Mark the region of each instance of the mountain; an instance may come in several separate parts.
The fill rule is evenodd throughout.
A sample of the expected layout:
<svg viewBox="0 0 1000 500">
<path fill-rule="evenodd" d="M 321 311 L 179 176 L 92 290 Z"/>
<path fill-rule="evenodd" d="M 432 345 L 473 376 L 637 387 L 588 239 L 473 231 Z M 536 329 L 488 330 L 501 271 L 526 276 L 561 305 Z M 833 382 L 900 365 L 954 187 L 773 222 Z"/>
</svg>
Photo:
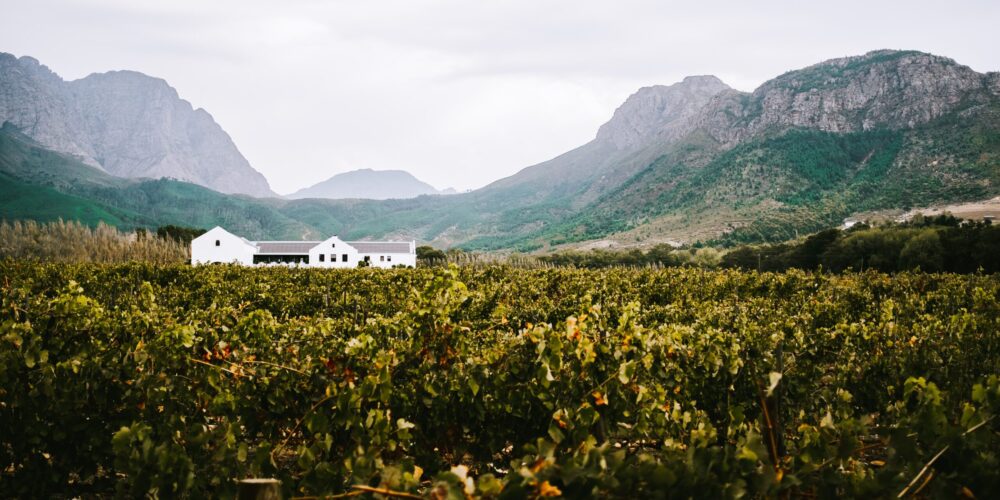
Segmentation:
<svg viewBox="0 0 1000 500">
<path fill-rule="evenodd" d="M 452 195 L 380 200 L 315 198 L 253 200 L 225 195 L 177 181 L 126 181 L 89 167 L 76 161 L 72 170 L 79 181 L 65 182 L 66 170 L 40 169 L 41 174 L 31 175 L 40 163 L 59 163 L 41 146 L 0 147 L 0 167 L 6 149 L 18 150 L 9 174 L 0 175 L 0 190 L 35 189 L 75 198 L 62 200 L 67 208 L 98 216 L 101 210 L 134 227 L 156 221 L 201 226 L 240 224 L 249 237 L 287 238 L 289 234 L 337 234 L 348 239 L 401 238 L 470 249 L 515 249 L 525 251 L 579 246 L 648 245 L 664 242 L 702 242 L 729 243 L 776 241 L 835 225 L 857 212 L 980 200 L 1000 195 L 1000 73 L 979 73 L 950 59 L 914 51 L 876 51 L 864 55 L 830 60 L 775 77 L 749 93 L 736 91 L 712 76 L 689 77 L 673 85 L 646 87 L 631 95 L 587 144 L 474 191 Z M 58 128 L 59 122 L 39 120 L 50 125 L 31 129 L 43 136 L 72 137 L 73 128 Z M 64 103 L 51 99 L 45 113 L 55 113 Z M 19 182 L 17 189 L 3 187 L 4 182 Z M 37 206 L 19 213 L 28 218 Z"/>
<path fill-rule="evenodd" d="M 855 212 L 875 208 L 902 208 L 921 203 L 989 198 L 1000 190 L 1000 75 L 994 73 L 980 74 L 950 59 L 913 51 L 875 51 L 865 55 L 831 60 L 778 76 L 748 94 L 735 91 L 721 92 L 691 120 L 693 132 L 668 153 L 557 229 L 550 229 L 554 242 L 574 240 L 574 232 L 588 239 L 618 233 L 617 241 L 644 240 L 658 234 L 689 241 L 719 238 L 731 242 L 778 240 L 833 224 Z"/>
<path fill-rule="evenodd" d="M 982 199 L 1000 194 L 1000 74 L 980 74 L 950 59 L 914 51 L 876 51 L 864 55 L 831 60 L 780 75 L 750 93 L 730 89 L 713 77 L 690 78 L 671 86 L 642 89 L 626 101 L 588 144 L 471 193 L 411 203 L 343 204 L 326 208 L 347 231 L 376 236 L 402 234 L 444 245 L 453 244 L 482 249 L 513 248 L 528 250 L 599 240 L 622 246 L 672 241 L 773 241 L 838 223 L 854 212 L 879 208 L 903 208 L 928 203 Z"/>
<path fill-rule="evenodd" d="M 169 224 L 207 228 L 220 224 L 247 238 L 314 239 L 324 235 L 322 231 L 281 213 L 279 200 L 227 195 L 198 185 L 170 179 L 127 179 L 113 176 L 98 168 L 85 164 L 72 155 L 52 151 L 19 131 L 9 122 L 0 127 L 0 219 L 9 221 L 30 219 L 44 221 L 60 219 L 75 220 L 91 225 L 102 222 L 126 229 L 156 227 Z"/>
<path fill-rule="evenodd" d="M 881 50 L 858 56 L 830 60 L 799 70 L 789 72 L 767 82 L 751 93 L 730 92 L 719 95 L 698 117 L 697 124 L 720 142 L 731 144 L 768 132 L 797 127 L 836 133 L 862 132 L 879 128 L 908 129 L 927 123 L 957 109 L 987 104 L 997 96 L 997 73 L 983 75 L 948 58 L 912 51 Z"/>
<path fill-rule="evenodd" d="M 690 132 L 690 120 L 718 94 L 731 89 L 715 76 L 692 76 L 670 86 L 660 85 L 642 88 L 628 98 L 614 113 L 610 121 L 601 126 L 593 140 L 582 146 L 550 160 L 524 169 L 509 177 L 490 184 L 482 191 L 496 193 L 510 203 L 510 197 L 522 198 L 524 192 L 528 201 L 550 200 L 554 196 L 571 196 L 571 206 L 578 207 L 591 201 L 603 191 L 623 181 L 661 155 L 666 147 Z"/>
<path fill-rule="evenodd" d="M 265 178 L 250 166 L 228 135 L 204 109 L 195 109 L 163 80 L 132 71 L 116 71 L 90 75 L 79 80 L 65 81 L 35 59 L 0 53 L 0 123 L 10 122 L 30 137 L 51 150 L 72 155 L 84 163 L 101 169 L 115 176 L 133 178 L 173 178 L 199 184 L 224 193 L 239 193 L 257 196 L 274 196 Z"/>
<path fill-rule="evenodd" d="M 370 199 L 377 200 L 413 198 L 421 195 L 434 194 L 447 194 L 419 180 L 409 173 L 401 170 L 382 170 L 360 169 L 335 175 L 327 180 L 285 196 L 290 199 L 313 198 L 338 199 Z"/>
</svg>

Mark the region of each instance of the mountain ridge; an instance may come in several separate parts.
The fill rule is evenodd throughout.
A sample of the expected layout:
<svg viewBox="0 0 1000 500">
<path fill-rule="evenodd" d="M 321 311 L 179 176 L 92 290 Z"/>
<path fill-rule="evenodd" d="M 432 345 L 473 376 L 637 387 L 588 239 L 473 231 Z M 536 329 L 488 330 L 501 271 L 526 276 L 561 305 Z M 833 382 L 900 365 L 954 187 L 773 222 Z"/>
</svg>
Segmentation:
<svg viewBox="0 0 1000 500">
<path fill-rule="evenodd" d="M 366 168 L 339 173 L 325 180 L 285 196 L 288 199 L 314 198 L 337 199 L 369 199 L 376 200 L 413 198 L 418 196 L 448 194 L 443 190 L 439 190 L 415 177 L 407 171 L 398 169 L 376 170 Z"/>
<path fill-rule="evenodd" d="M 274 195 L 264 177 L 249 165 L 229 136 L 206 110 L 194 107 L 163 79 L 128 70 L 93 73 L 83 78 L 67 81 L 34 58 L 0 53 L 0 122 L 9 121 L 50 149 L 79 157 L 83 162 L 122 177 L 169 177 L 187 180 L 228 193 L 241 193 L 265 197 Z"/>
<path fill-rule="evenodd" d="M 690 77 L 674 84 L 643 87 L 628 98 L 586 144 L 474 191 L 454 195 L 382 200 L 344 199 L 242 200 L 249 215 L 258 209 L 270 222 L 253 222 L 248 234 L 288 233 L 268 223 L 298 224 L 294 232 L 336 233 L 351 238 L 402 238 L 471 249 L 547 250 L 597 241 L 623 244 L 772 241 L 831 226 L 857 211 L 983 199 L 1000 194 L 1000 72 L 978 73 L 950 59 L 917 51 L 880 51 L 826 61 L 781 74 L 748 93 L 734 90 L 712 76 Z"/>
</svg>

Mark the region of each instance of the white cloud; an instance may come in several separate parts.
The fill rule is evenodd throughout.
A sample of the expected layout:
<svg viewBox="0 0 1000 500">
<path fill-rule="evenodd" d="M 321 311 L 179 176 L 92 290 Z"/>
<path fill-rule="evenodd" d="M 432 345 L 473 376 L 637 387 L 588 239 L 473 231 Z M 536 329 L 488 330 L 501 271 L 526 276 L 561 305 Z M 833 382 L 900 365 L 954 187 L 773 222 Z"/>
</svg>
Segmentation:
<svg viewBox="0 0 1000 500">
<path fill-rule="evenodd" d="M 879 2 L 852 0 L 823 4 L 790 1 L 716 2 L 513 0 L 474 2 L 455 0 L 386 0 L 375 2 L 306 0 L 275 2 L 266 0 L 168 1 L 102 0 L 38 0 L 5 6 L 0 21 L 0 50 L 35 57 L 68 79 L 113 69 L 133 69 L 166 79 L 190 102 L 211 112 L 257 169 L 263 172 L 278 192 L 289 192 L 342 171 L 357 168 L 402 168 L 439 187 L 475 188 L 588 141 L 621 101 L 640 86 L 672 83 L 690 74 L 714 74 L 744 91 L 779 73 L 826 59 L 881 48 L 912 48 L 949 56 L 980 71 L 1000 70 L 996 47 L 1000 45 L 1000 6 L 991 1 L 954 1 L 945 8 L 937 1 Z"/>
</svg>

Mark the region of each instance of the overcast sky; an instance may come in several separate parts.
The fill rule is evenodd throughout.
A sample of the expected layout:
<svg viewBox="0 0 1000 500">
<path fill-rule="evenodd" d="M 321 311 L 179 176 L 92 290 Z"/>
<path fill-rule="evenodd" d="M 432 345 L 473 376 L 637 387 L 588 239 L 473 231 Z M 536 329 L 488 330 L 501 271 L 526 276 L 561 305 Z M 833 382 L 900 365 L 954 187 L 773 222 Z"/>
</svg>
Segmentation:
<svg viewBox="0 0 1000 500">
<path fill-rule="evenodd" d="M 1000 71 L 1000 1 L 832 1 L 826 2 L 720 1 L 388 0 L 62 0 L 0 0 L 0 51 L 35 57 L 67 80 L 113 69 L 130 69 L 166 79 L 187 101 L 210 112 L 277 192 L 284 194 L 342 172 L 362 168 L 406 170 L 437 187 L 476 188 L 589 141 L 625 98 L 641 86 L 673 83 L 691 74 L 714 74 L 740 90 L 749 90 L 780 73 L 824 60 L 881 48 L 917 49 L 951 57 L 979 71 Z"/>
</svg>

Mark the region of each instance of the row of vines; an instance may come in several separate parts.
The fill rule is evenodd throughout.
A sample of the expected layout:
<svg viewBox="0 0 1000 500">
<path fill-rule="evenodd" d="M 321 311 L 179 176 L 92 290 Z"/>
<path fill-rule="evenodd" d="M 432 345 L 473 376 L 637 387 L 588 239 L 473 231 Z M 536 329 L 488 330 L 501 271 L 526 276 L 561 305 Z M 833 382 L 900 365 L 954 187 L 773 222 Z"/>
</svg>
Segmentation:
<svg viewBox="0 0 1000 500">
<path fill-rule="evenodd" d="M 212 497 L 233 495 L 240 477 L 280 478 L 287 497 L 382 495 L 443 498 L 610 497 L 694 497 L 989 496 L 1000 490 L 1000 277 L 987 275 L 767 273 L 689 269 L 529 270 L 506 267 L 338 271 L 140 264 L 43 264 L 0 261 L 0 496 L 7 498 L 142 496 Z"/>
</svg>

